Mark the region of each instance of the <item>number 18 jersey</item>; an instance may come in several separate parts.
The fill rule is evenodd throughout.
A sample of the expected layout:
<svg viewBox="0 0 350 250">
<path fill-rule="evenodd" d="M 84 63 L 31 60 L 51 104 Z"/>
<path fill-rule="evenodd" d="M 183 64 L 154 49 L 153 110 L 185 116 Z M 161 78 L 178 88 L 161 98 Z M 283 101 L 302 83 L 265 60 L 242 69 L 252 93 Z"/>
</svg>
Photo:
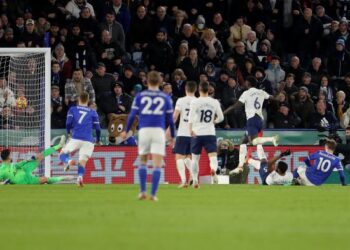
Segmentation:
<svg viewBox="0 0 350 250">
<path fill-rule="evenodd" d="M 190 105 L 192 101 L 196 99 L 196 97 L 192 96 L 184 96 L 186 97 L 179 98 L 176 103 L 175 110 L 179 111 L 180 113 L 179 126 L 177 134 L 177 136 L 181 136 L 190 137 L 189 122 L 189 117 Z"/>
<path fill-rule="evenodd" d="M 255 114 L 259 115 L 263 120 L 262 110 L 264 99 L 269 99 L 270 95 L 266 92 L 262 90 L 254 88 L 251 88 L 243 92 L 239 99 L 241 103 L 245 104 L 245 108 L 246 116 L 247 120 L 255 116 Z"/>
<path fill-rule="evenodd" d="M 220 104 L 217 100 L 210 97 L 199 97 L 191 102 L 190 106 L 189 121 L 192 125 L 192 129 L 196 135 L 201 136 L 207 136 L 211 135 L 216 136 L 215 130 L 215 126 L 214 119 L 218 123 L 224 119 Z"/>
</svg>

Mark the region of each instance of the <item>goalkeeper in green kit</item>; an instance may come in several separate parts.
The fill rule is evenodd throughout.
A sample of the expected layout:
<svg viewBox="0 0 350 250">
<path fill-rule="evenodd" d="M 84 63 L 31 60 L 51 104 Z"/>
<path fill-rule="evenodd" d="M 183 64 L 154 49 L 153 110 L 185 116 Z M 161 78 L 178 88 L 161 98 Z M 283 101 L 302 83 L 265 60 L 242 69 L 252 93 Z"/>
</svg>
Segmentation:
<svg viewBox="0 0 350 250">
<path fill-rule="evenodd" d="M 59 144 L 49 148 L 38 154 L 30 160 L 27 160 L 12 164 L 11 152 L 8 148 L 1 151 L 2 164 L 0 166 L 0 182 L 3 184 L 53 184 L 62 181 L 68 180 L 72 180 L 73 178 L 72 176 L 56 177 L 38 177 L 33 175 L 33 171 L 40 165 L 40 163 L 45 157 L 50 155 L 64 146 L 65 142 L 65 136 L 62 136 Z"/>
</svg>

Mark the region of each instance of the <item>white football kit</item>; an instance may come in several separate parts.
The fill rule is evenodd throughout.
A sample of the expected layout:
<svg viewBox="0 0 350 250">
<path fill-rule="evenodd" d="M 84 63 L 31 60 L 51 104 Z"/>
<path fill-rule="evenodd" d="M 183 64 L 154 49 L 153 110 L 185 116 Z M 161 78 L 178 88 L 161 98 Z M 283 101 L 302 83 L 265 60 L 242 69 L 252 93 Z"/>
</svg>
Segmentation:
<svg viewBox="0 0 350 250">
<path fill-rule="evenodd" d="M 260 116 L 261 119 L 263 119 L 262 110 L 264 100 L 269 99 L 270 95 L 266 92 L 262 90 L 254 88 L 251 88 L 242 93 L 242 94 L 239 99 L 239 101 L 245 105 L 245 109 L 246 115 L 247 120 L 254 117 L 256 114 Z"/>
<path fill-rule="evenodd" d="M 286 185 L 291 184 L 292 180 L 293 180 L 293 176 L 291 172 L 286 172 L 284 176 L 282 176 L 275 171 L 273 171 L 267 176 L 266 180 L 266 184 L 269 185 Z"/>
<path fill-rule="evenodd" d="M 181 136 L 190 137 L 189 122 L 190 105 L 193 100 L 197 99 L 196 97 L 192 96 L 184 96 L 186 97 L 179 98 L 176 103 L 175 110 L 179 111 L 180 113 L 179 121 L 179 125 L 177 133 L 177 136 Z"/>
</svg>

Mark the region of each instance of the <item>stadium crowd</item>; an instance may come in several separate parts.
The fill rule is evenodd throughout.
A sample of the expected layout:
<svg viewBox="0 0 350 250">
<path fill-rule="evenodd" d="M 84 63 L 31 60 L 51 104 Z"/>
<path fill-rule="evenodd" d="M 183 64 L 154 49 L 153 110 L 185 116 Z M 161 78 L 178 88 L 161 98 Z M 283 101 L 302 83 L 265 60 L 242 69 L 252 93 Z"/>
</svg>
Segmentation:
<svg viewBox="0 0 350 250">
<path fill-rule="evenodd" d="M 247 81 L 253 82 L 259 88 L 276 97 L 274 101 L 265 102 L 264 106 L 265 126 L 269 128 L 311 128 L 325 130 L 348 126 L 350 114 L 350 41 L 347 9 L 350 5 L 349 1 L 335 0 L 178 0 L 131 0 L 127 1 L 117 0 L 1 0 L 0 5 L 0 47 L 52 47 L 52 98 L 52 128 L 64 128 L 67 108 L 76 103 L 79 93 L 85 90 L 90 94 L 91 107 L 96 107 L 103 127 L 107 126 L 109 113 L 121 114 L 129 112 L 133 98 L 136 94 L 146 88 L 146 73 L 150 70 L 159 70 L 163 77 L 163 91 L 171 96 L 174 102 L 185 94 L 184 88 L 186 80 L 210 81 L 210 96 L 219 100 L 224 110 L 236 103 L 247 85 Z M 2 126 L 6 123 L 13 107 L 17 105 L 18 93 L 9 94 L 4 83 L 6 79 L 0 79 L 0 99 Z M 241 109 L 226 116 L 220 128 L 243 128 L 245 124 L 245 114 Z"/>
</svg>

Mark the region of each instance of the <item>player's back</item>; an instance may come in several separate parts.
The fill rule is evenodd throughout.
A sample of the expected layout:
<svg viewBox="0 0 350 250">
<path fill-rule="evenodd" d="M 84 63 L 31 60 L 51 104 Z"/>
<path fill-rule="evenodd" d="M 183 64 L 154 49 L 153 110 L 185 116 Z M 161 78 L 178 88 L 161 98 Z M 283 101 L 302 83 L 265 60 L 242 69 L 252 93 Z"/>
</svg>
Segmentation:
<svg viewBox="0 0 350 250">
<path fill-rule="evenodd" d="M 277 171 L 272 171 L 268 176 L 266 179 L 266 184 L 269 185 L 287 185 L 292 183 L 293 177 L 292 173 L 290 172 L 286 172 L 283 176 L 276 172 Z"/>
<path fill-rule="evenodd" d="M 216 99 L 209 97 L 199 97 L 191 102 L 190 109 L 189 120 L 192 125 L 192 129 L 196 135 L 200 136 L 215 135 L 215 125 L 214 123 L 215 117 L 220 111 L 222 114 L 220 103 Z"/>
<path fill-rule="evenodd" d="M 157 90 L 145 90 L 137 95 L 133 104 L 133 109 L 138 109 L 139 119 L 139 129 L 146 128 L 161 128 L 165 130 L 166 126 L 167 126 L 166 122 L 166 118 L 167 114 L 173 114 L 172 102 L 171 97 L 167 95 L 161 91 Z"/>
<path fill-rule="evenodd" d="M 177 136 L 185 136 L 189 137 L 190 136 L 189 125 L 189 119 L 190 105 L 192 101 L 196 99 L 196 97 L 192 96 L 186 96 L 181 98 L 180 98 L 177 100 L 175 109 L 179 111 L 180 111 L 179 127 L 178 129 Z"/>
<path fill-rule="evenodd" d="M 342 169 L 341 163 L 339 158 L 336 156 L 325 151 L 319 151 L 309 156 L 309 160 L 314 160 L 314 164 L 310 167 L 306 167 L 306 176 L 310 182 L 311 182 L 315 185 L 322 185 L 331 174 L 335 168 L 339 170 Z"/>
<path fill-rule="evenodd" d="M 270 95 L 261 89 L 251 88 L 243 92 L 243 93 L 239 99 L 240 102 L 245 104 L 245 110 L 247 118 L 248 119 L 254 117 L 256 113 L 257 114 L 262 118 L 263 118 L 262 111 L 263 104 L 265 99 L 269 99 Z"/>
<path fill-rule="evenodd" d="M 98 116 L 96 111 L 86 106 L 74 106 L 69 109 L 67 116 L 67 123 L 68 125 L 69 123 L 72 128 L 72 138 L 80 140 L 93 142 L 93 134 L 92 136 L 93 129 L 95 125 L 99 124 L 99 121 Z"/>
</svg>

